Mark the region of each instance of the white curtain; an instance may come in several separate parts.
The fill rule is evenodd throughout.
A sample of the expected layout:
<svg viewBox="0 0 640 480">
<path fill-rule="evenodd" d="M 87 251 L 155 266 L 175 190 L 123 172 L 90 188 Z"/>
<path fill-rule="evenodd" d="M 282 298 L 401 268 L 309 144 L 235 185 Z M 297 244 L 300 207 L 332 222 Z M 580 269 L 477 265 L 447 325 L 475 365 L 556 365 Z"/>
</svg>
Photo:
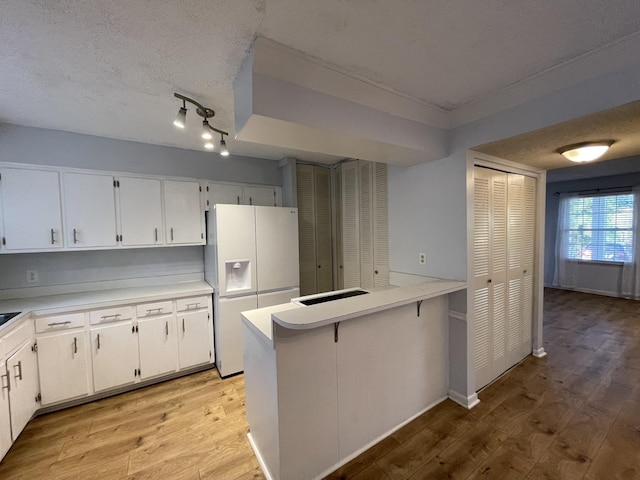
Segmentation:
<svg viewBox="0 0 640 480">
<path fill-rule="evenodd" d="M 554 284 L 566 288 L 575 288 L 577 281 L 577 261 L 567 258 L 568 249 L 567 240 L 567 236 L 564 232 L 566 224 L 568 226 L 569 203 L 569 199 L 579 196 L 576 194 L 561 194 L 559 201 L 558 220 L 556 232 L 556 266 L 554 276 Z"/>
<path fill-rule="evenodd" d="M 632 255 L 627 257 L 623 265 L 622 279 L 621 284 L 621 296 L 636 299 L 640 299 L 640 185 L 633 188 L 634 203 L 633 218 L 633 240 Z"/>
</svg>

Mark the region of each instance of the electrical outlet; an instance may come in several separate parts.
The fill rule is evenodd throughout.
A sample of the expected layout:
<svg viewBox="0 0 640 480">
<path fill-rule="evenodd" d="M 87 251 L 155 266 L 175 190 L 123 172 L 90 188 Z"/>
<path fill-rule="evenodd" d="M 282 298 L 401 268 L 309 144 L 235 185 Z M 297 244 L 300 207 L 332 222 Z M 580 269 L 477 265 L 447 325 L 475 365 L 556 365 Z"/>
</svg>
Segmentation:
<svg viewBox="0 0 640 480">
<path fill-rule="evenodd" d="M 27 278 L 27 283 L 37 283 L 39 280 L 39 276 L 38 271 L 34 270 L 29 270 L 26 272 Z"/>
<path fill-rule="evenodd" d="M 419 265 L 426 265 L 426 253 L 419 253 Z"/>
</svg>

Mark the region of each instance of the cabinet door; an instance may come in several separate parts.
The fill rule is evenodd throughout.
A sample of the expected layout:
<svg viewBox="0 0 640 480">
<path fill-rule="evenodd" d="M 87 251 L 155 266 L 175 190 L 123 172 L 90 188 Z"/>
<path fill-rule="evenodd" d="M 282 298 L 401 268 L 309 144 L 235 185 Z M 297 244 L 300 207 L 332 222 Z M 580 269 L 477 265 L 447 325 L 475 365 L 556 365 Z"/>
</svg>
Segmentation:
<svg viewBox="0 0 640 480">
<path fill-rule="evenodd" d="M 6 250 L 21 250 L 54 249 L 63 247 L 60 188 L 58 172 L 8 168 L 2 168 L 0 172 L 1 177 L 0 186 L 4 225 L 3 234 Z"/>
<path fill-rule="evenodd" d="M 64 201 L 66 240 L 69 247 L 81 248 L 86 247 L 108 247 L 117 245 L 116 236 L 115 195 L 114 178 L 110 175 L 98 174 L 64 173 Z"/>
<path fill-rule="evenodd" d="M 123 246 L 150 246 L 164 243 L 164 232 L 162 226 L 162 207 L 161 184 L 160 180 L 154 179 L 127 177 L 119 178 L 119 205 L 122 241 Z"/>
<path fill-rule="evenodd" d="M 176 320 L 174 315 L 145 319 L 138 320 L 138 337 L 140 361 L 140 375 L 142 379 L 145 379 L 160 375 L 177 371 L 178 367 L 178 348 L 176 326 Z"/>
<path fill-rule="evenodd" d="M 33 344 L 30 342 L 24 344 L 15 354 L 8 358 L 7 363 L 7 369 L 9 374 L 10 388 L 9 396 L 10 400 L 10 409 L 12 438 L 14 442 L 18 436 L 32 417 L 39 405 L 36 399 L 39 389 L 37 356 L 33 349 Z"/>
<path fill-rule="evenodd" d="M 271 187 L 245 186 L 243 190 L 243 203 L 247 205 L 262 206 L 278 206 L 277 203 L 276 187 Z"/>
<path fill-rule="evenodd" d="M 241 204 L 243 197 L 243 190 L 241 185 L 240 185 L 209 183 L 208 185 L 207 206 L 210 208 L 217 204 Z"/>
<path fill-rule="evenodd" d="M 91 329 L 91 348 L 92 352 L 94 388 L 96 392 L 132 383 L 135 381 L 138 367 L 138 351 L 137 340 L 132 322 L 126 322 Z"/>
<path fill-rule="evenodd" d="M 47 405 L 88 395 L 89 391 L 88 379 L 89 371 L 89 364 L 86 346 L 86 335 L 85 331 L 80 330 L 75 332 L 68 332 L 38 337 L 38 367 L 39 367 L 42 404 Z"/>
<path fill-rule="evenodd" d="M 0 381 L 1 385 L 0 396 L 0 459 L 4 456 L 11 446 L 12 442 L 11 433 L 11 427 L 9 403 L 9 384 L 10 380 L 8 371 L 6 367 L 6 362 L 2 361 L 0 364 Z"/>
<path fill-rule="evenodd" d="M 210 362 L 212 357 L 211 340 L 213 329 L 209 312 L 206 310 L 178 313 L 177 318 L 178 322 L 179 356 L 179 363 L 180 369 L 184 369 L 193 366 Z"/>
<path fill-rule="evenodd" d="M 200 186 L 198 182 L 180 181 L 164 181 L 165 229 L 166 244 L 204 244 L 203 223 L 203 215 L 200 202 Z"/>
</svg>

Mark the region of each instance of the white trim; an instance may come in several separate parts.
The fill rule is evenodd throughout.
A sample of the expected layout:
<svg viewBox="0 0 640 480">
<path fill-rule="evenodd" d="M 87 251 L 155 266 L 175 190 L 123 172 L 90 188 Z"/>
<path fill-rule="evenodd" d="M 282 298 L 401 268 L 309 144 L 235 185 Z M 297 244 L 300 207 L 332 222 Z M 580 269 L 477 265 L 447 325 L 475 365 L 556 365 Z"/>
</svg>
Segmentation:
<svg viewBox="0 0 640 480">
<path fill-rule="evenodd" d="M 486 154 L 473 150 L 469 150 L 468 152 L 473 158 L 474 166 L 478 166 L 502 170 L 508 173 L 513 173 L 520 174 L 534 178 L 538 178 L 541 173 L 545 171 L 534 167 L 504 159 Z"/>
<path fill-rule="evenodd" d="M 542 358 L 546 356 L 547 354 L 544 348 L 545 347 L 541 347 L 537 349 L 534 349 L 532 352 L 533 357 Z"/>
<path fill-rule="evenodd" d="M 448 397 L 454 402 L 469 410 L 471 409 L 480 403 L 477 393 L 473 393 L 472 395 L 466 396 L 452 390 L 448 390 Z"/>
<path fill-rule="evenodd" d="M 467 322 L 467 315 L 466 313 L 453 310 L 449 310 L 448 313 L 449 318 L 458 320 L 463 322 Z"/>
<path fill-rule="evenodd" d="M 261 455 L 259 450 L 256 445 L 250 432 L 248 432 L 247 435 L 250 444 L 255 455 L 264 474 L 267 480 L 275 480 L 268 468 Z"/>
</svg>

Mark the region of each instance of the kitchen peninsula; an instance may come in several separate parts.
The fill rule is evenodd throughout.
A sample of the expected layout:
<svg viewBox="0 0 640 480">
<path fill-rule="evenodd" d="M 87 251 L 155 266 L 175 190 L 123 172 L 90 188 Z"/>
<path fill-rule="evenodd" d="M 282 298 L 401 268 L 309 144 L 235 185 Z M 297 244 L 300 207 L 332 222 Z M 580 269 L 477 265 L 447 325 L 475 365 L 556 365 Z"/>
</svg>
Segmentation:
<svg viewBox="0 0 640 480">
<path fill-rule="evenodd" d="M 266 476 L 272 480 L 308 480 L 321 478 L 447 397 L 449 385 L 449 322 L 451 296 L 467 288 L 465 282 L 435 279 L 426 283 L 389 289 L 310 306 L 302 306 L 294 303 L 243 312 L 243 338 L 247 416 L 250 429 L 249 438 Z"/>
</svg>

